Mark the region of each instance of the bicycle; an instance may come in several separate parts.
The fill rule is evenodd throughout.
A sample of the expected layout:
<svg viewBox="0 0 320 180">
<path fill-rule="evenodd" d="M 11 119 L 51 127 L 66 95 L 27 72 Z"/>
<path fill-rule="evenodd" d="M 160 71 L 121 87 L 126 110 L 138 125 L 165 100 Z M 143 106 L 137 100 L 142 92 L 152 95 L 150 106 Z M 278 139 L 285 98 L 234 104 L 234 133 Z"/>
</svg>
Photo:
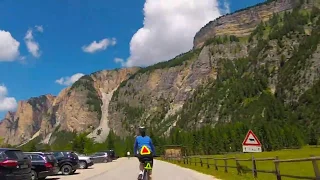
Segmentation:
<svg viewBox="0 0 320 180">
<path fill-rule="evenodd" d="M 149 172 L 152 170 L 153 166 L 152 162 L 150 158 L 151 157 L 143 157 L 143 161 L 144 167 L 141 179 L 137 179 L 140 180 L 149 180 Z M 158 157 L 160 156 L 154 155 L 152 156 L 154 157 Z M 136 154 L 135 157 L 138 157 Z"/>
</svg>

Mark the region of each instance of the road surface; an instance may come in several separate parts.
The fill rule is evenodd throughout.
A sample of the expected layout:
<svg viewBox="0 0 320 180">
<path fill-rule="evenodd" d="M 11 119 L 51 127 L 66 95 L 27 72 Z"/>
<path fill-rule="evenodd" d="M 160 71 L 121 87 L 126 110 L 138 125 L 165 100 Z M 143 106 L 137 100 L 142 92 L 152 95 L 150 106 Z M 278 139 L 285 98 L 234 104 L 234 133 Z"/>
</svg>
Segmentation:
<svg viewBox="0 0 320 180">
<path fill-rule="evenodd" d="M 139 171 L 138 166 L 138 158 L 130 158 L 130 161 L 126 158 L 121 158 L 113 162 L 97 164 L 94 165 L 88 169 L 84 170 L 77 170 L 76 174 L 68 176 L 55 176 L 46 179 L 51 180 L 104 180 L 108 179 L 117 180 L 132 180 L 137 179 Z M 211 176 L 202 174 L 192 170 L 184 168 L 179 167 L 179 166 L 168 163 L 161 161 L 155 160 L 154 163 L 153 176 L 153 180 L 161 180 L 165 179 L 178 180 L 219 180 Z"/>
</svg>

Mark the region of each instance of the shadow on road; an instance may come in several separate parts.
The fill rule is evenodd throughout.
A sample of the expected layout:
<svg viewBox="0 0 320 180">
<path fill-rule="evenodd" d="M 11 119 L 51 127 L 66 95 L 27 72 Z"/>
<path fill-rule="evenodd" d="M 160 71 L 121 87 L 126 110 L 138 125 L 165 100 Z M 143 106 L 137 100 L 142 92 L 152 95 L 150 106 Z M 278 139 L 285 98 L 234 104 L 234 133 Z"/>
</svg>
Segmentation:
<svg viewBox="0 0 320 180">
<path fill-rule="evenodd" d="M 46 180 L 59 180 L 61 178 L 46 178 Z"/>
<path fill-rule="evenodd" d="M 63 177 L 68 176 L 72 176 L 80 174 L 79 172 L 76 172 L 70 175 L 65 175 L 58 173 L 60 174 L 52 175 L 55 176 L 59 176 Z M 54 178 L 53 177 L 53 179 L 54 179 Z M 46 180 L 47 180 L 47 179 L 46 178 Z M 52 180 L 52 179 L 51 178 L 51 180 Z"/>
</svg>

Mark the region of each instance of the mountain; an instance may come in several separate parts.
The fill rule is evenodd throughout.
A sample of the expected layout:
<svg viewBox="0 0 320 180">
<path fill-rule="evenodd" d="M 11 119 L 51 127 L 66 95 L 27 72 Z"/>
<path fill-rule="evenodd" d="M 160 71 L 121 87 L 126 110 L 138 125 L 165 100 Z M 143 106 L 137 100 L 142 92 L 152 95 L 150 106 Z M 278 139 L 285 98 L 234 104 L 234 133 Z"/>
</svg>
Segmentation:
<svg viewBox="0 0 320 180">
<path fill-rule="evenodd" d="M 136 72 L 140 68 L 128 68 L 109 71 L 103 70 L 90 75 L 86 75 L 81 78 L 70 87 L 62 90 L 57 97 L 50 95 L 46 95 L 38 97 L 32 98 L 26 101 L 20 101 L 16 112 L 8 112 L 4 120 L 1 121 L 0 128 L 0 136 L 4 138 L 4 142 L 13 145 L 17 145 L 26 142 L 31 139 L 41 136 L 44 142 L 47 143 L 52 142 L 52 133 L 59 131 L 71 131 L 81 132 L 83 131 L 90 132 L 98 128 L 107 132 L 99 134 L 102 138 L 106 138 L 108 130 L 104 125 L 107 121 L 107 107 L 113 92 L 118 87 L 121 82 L 129 77 Z"/>
<path fill-rule="evenodd" d="M 63 90 L 57 97 L 46 95 L 20 102 L 16 112 L 9 112 L 0 125 L 0 136 L 4 138 L 4 142 L 14 145 L 28 142 L 31 138 L 36 138 L 45 143 L 52 143 L 68 132 L 87 132 L 99 142 L 104 142 L 111 128 L 116 135 L 124 137 L 135 133 L 136 126 L 143 123 L 152 128 L 153 133 L 160 135 L 167 134 L 176 129 L 191 130 L 203 127 L 212 127 L 239 122 L 245 123 L 249 126 L 253 126 L 261 132 L 270 126 L 277 128 L 288 127 L 292 125 L 301 126 L 308 139 L 314 136 L 314 130 L 320 127 L 318 111 L 320 84 L 320 20 L 319 1 L 313 0 L 280 0 L 271 1 L 224 16 L 210 22 L 197 33 L 194 39 L 194 48 L 188 52 L 180 55 L 171 60 L 163 62 L 144 68 L 131 68 L 97 72 L 81 78 L 70 87 Z M 293 132 L 289 127 L 288 131 Z"/>
</svg>

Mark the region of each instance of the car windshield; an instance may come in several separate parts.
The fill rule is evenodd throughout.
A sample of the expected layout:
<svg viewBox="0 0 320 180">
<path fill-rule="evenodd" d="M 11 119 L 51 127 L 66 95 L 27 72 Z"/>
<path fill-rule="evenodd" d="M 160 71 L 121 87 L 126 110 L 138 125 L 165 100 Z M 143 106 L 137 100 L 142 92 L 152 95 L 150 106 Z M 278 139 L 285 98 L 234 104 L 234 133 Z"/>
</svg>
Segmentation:
<svg viewBox="0 0 320 180">
<path fill-rule="evenodd" d="M 6 156 L 10 159 L 22 159 L 26 157 L 22 151 L 18 150 L 7 150 L 9 151 L 5 151 Z"/>
<path fill-rule="evenodd" d="M 0 160 L 6 159 L 5 158 L 5 156 L 3 152 L 0 152 Z"/>
<path fill-rule="evenodd" d="M 45 157 L 50 161 L 56 160 L 55 159 L 55 157 L 51 154 L 45 154 Z"/>
<path fill-rule="evenodd" d="M 71 155 L 70 156 L 70 157 L 77 158 L 78 156 L 76 153 L 72 152 L 67 154 Z"/>
<path fill-rule="evenodd" d="M 54 157 L 64 157 L 64 155 L 60 152 L 55 152 L 53 153 Z"/>
</svg>

